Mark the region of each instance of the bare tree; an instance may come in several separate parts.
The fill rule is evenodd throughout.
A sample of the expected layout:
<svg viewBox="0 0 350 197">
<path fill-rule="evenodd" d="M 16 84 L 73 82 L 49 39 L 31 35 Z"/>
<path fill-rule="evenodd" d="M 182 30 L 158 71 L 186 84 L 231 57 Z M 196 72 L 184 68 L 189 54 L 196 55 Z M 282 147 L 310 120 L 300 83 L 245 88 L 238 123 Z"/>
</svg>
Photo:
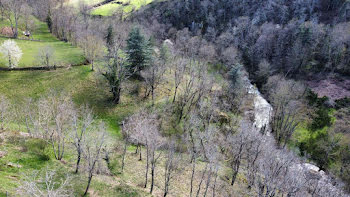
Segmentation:
<svg viewBox="0 0 350 197">
<path fill-rule="evenodd" d="M 87 133 L 91 131 L 94 121 L 91 109 L 90 110 L 88 106 L 82 106 L 79 111 L 74 114 L 72 118 L 73 120 L 72 125 L 73 123 L 72 129 L 72 133 L 73 143 L 76 150 L 77 156 L 76 166 L 75 173 L 78 173 L 83 152 L 83 144 L 85 140 Z"/>
<path fill-rule="evenodd" d="M 37 59 L 40 64 L 41 65 L 45 65 L 43 66 L 49 67 L 53 65 L 54 63 L 54 57 L 55 53 L 53 48 L 50 46 L 45 46 L 41 48 L 40 48 L 37 55 Z"/>
<path fill-rule="evenodd" d="M 19 20 L 25 4 L 25 1 L 21 0 L 2 0 L 1 2 L 3 7 L 4 7 L 7 12 L 5 12 L 5 15 L 11 26 L 13 37 L 16 38 L 18 37 L 18 30 Z"/>
<path fill-rule="evenodd" d="M 223 61 L 226 65 L 232 65 L 236 64 L 239 59 L 239 54 L 238 50 L 234 47 L 230 47 L 226 48 L 222 53 L 222 57 Z"/>
<path fill-rule="evenodd" d="M 324 176 L 319 176 L 322 174 L 317 174 L 315 177 L 315 174 L 311 174 L 310 175 L 310 171 L 305 173 L 309 174 L 308 175 L 308 180 L 306 184 L 304 184 L 307 190 L 308 194 L 309 194 L 313 197 L 347 197 L 348 195 L 349 194 L 345 194 L 341 187 L 338 186 L 336 180 L 332 180 L 330 177 Z M 313 172 L 311 172 L 311 173 L 315 173 Z M 311 175 L 312 177 L 309 176 Z"/>
<path fill-rule="evenodd" d="M 151 168 L 151 184 L 150 193 L 153 192 L 155 173 L 157 162 L 161 154 L 156 152 L 164 143 L 164 138 L 160 135 L 159 126 L 159 122 L 156 114 L 151 113 L 144 111 L 142 111 L 130 117 L 124 127 L 130 134 L 130 141 L 131 141 L 137 144 L 143 144 L 146 148 L 146 164 L 145 179 L 145 183 L 144 188 L 146 188 L 148 183 L 148 178 L 149 168 Z"/>
<path fill-rule="evenodd" d="M 259 161 L 264 154 L 264 146 L 263 144 L 265 140 L 263 135 L 260 132 L 256 131 L 251 131 L 248 142 L 246 146 L 246 153 L 247 169 L 247 173 L 246 177 L 247 177 L 248 186 L 247 186 L 249 190 L 254 186 L 257 174 L 259 167 Z"/>
<path fill-rule="evenodd" d="M 272 72 L 270 63 L 265 59 L 264 59 L 259 63 L 257 71 L 255 73 L 256 77 L 259 82 L 259 83 L 263 84 L 266 83 L 266 82 L 268 78 Z"/>
<path fill-rule="evenodd" d="M 298 82 L 291 80 L 287 80 L 281 76 L 274 76 L 270 77 L 265 87 L 272 90 L 268 92 L 268 97 L 274 107 L 273 117 L 271 120 L 271 126 L 272 132 L 277 140 L 277 144 L 279 148 L 284 148 L 289 141 L 291 137 L 299 123 L 303 118 L 302 114 L 303 106 L 302 100 L 306 90 L 304 85 Z"/>
<path fill-rule="evenodd" d="M 124 141 L 124 146 L 122 158 L 122 164 L 121 171 L 123 174 L 125 164 L 125 160 L 126 152 L 129 141 L 130 136 L 129 131 L 128 129 L 132 129 L 130 128 L 126 128 L 123 120 L 123 129 L 124 139 L 125 143 Z"/>
<path fill-rule="evenodd" d="M 211 77 L 207 72 L 207 68 L 205 64 L 198 64 L 194 63 L 189 65 L 187 69 L 189 70 L 188 75 L 183 80 L 184 85 L 183 86 L 183 90 L 179 96 L 179 98 L 175 106 L 175 108 L 178 118 L 178 122 L 187 117 L 187 116 L 196 105 L 200 102 L 204 95 L 207 95 L 211 91 L 212 85 L 212 81 Z"/>
<path fill-rule="evenodd" d="M 194 178 L 195 178 L 197 158 L 199 157 L 200 149 L 199 144 L 200 144 L 198 140 L 199 139 L 198 132 L 199 131 L 201 126 L 201 122 L 197 114 L 194 113 L 189 116 L 189 118 L 184 121 L 184 126 L 185 138 L 187 149 L 190 153 L 190 161 L 192 165 L 191 170 L 190 192 L 190 196 L 192 197 L 194 188 Z"/>
<path fill-rule="evenodd" d="M 151 130 L 148 131 L 147 134 L 146 133 L 148 140 L 147 138 L 148 143 L 147 148 L 149 152 L 150 156 L 151 170 L 151 182 L 150 193 L 152 194 L 155 181 L 155 171 L 158 160 L 161 155 L 161 152 L 157 153 L 157 151 L 164 143 L 164 139 L 160 134 L 158 129 L 155 129 L 159 126 L 155 125 L 155 128 Z"/>
<path fill-rule="evenodd" d="M 205 185 L 204 191 L 202 195 L 205 196 L 207 195 L 208 189 L 210 185 L 212 178 L 213 171 L 219 159 L 218 147 L 216 141 L 217 128 L 212 125 L 208 125 L 210 126 L 203 127 L 204 131 L 200 132 L 199 131 L 198 137 L 199 135 L 200 152 L 202 156 L 205 161 L 205 168 L 203 172 L 202 170 L 202 174 L 199 183 L 196 194 L 196 197 L 200 195 L 203 183 L 205 182 L 205 177 L 207 174 L 207 179 Z"/>
<path fill-rule="evenodd" d="M 175 140 L 171 139 L 168 139 L 167 148 L 167 153 L 164 174 L 164 195 L 162 196 L 166 197 L 169 192 L 170 184 L 174 176 L 174 174 L 178 167 L 180 159 L 180 155 L 176 153 L 176 151 Z"/>
<path fill-rule="evenodd" d="M 0 128 L 3 129 L 4 129 L 5 124 L 8 120 L 8 115 L 10 114 L 9 111 L 10 104 L 7 98 L 2 95 L 0 97 Z"/>
<path fill-rule="evenodd" d="M 187 60 L 183 59 L 185 58 L 179 58 L 181 59 L 176 59 L 174 63 L 175 68 L 174 71 L 174 90 L 173 103 L 175 103 L 176 98 L 178 89 L 181 83 L 184 76 L 184 75 L 186 68 Z"/>
<path fill-rule="evenodd" d="M 140 111 L 140 112 L 135 114 L 131 116 L 124 122 L 123 127 L 123 132 L 126 137 L 127 135 L 129 139 L 128 140 L 129 142 L 134 144 L 137 146 L 136 153 L 137 155 L 137 151 L 139 151 L 140 159 L 139 159 L 141 162 L 142 158 L 142 150 L 141 148 L 144 141 L 143 128 L 143 122 L 147 119 L 145 118 L 146 114 L 144 111 Z"/>
<path fill-rule="evenodd" d="M 27 130 L 27 131 L 31 137 L 42 137 L 40 134 L 40 128 L 38 110 L 38 106 L 31 98 L 27 98 L 24 103 L 23 106 L 23 113 L 25 117 L 25 123 Z"/>
<path fill-rule="evenodd" d="M 152 100 L 152 105 L 154 105 L 154 94 L 156 89 L 160 84 L 163 77 L 163 75 L 165 71 L 165 65 L 160 62 L 161 61 L 157 59 L 153 59 L 151 65 L 149 66 L 145 69 L 141 71 L 141 75 L 145 80 L 146 85 L 147 89 L 146 88 L 145 94 L 147 97 L 150 93 L 151 94 Z M 149 88 L 149 92 L 148 90 Z"/>
<path fill-rule="evenodd" d="M 0 2 L 0 7 L 1 17 L 1 21 L 5 20 L 4 19 L 4 16 L 5 12 L 4 14 L 5 10 L 3 6 L 1 0 Z"/>
<path fill-rule="evenodd" d="M 307 185 L 307 181 L 306 172 L 305 174 L 306 169 L 301 169 L 304 168 L 299 166 L 301 165 L 293 165 L 295 166 L 291 166 L 288 172 L 288 173 L 283 180 L 285 182 L 281 184 L 280 193 L 285 194 L 289 197 L 290 196 L 305 196 L 307 195 L 305 189 Z"/>
<path fill-rule="evenodd" d="M 296 107 L 292 107 L 283 105 L 279 105 L 274 108 L 274 113 L 271 120 L 271 128 L 277 142 L 277 146 L 280 147 L 285 148 L 285 147 L 289 141 L 297 127 L 299 123 L 296 116 L 299 115 L 296 113 L 297 105 Z"/>
<path fill-rule="evenodd" d="M 71 98 L 63 95 L 59 96 L 56 94 L 52 94 L 47 98 L 41 99 L 39 103 L 39 112 L 42 118 L 41 126 L 43 131 L 43 136 L 52 146 L 56 160 L 61 160 L 63 157 L 65 151 L 65 147 L 66 139 L 68 135 L 72 128 L 72 118 L 74 114 L 74 108 Z"/>
<path fill-rule="evenodd" d="M 265 148 L 267 149 L 265 154 L 259 162 L 259 172 L 261 175 L 257 178 L 258 184 L 257 182 L 257 187 L 259 196 L 268 196 L 270 197 L 275 196 L 277 191 L 283 184 L 294 161 L 294 156 L 289 152 L 285 150 L 280 150 L 276 148 L 272 142 L 267 142 Z"/>
<path fill-rule="evenodd" d="M 219 163 L 221 159 L 221 155 L 219 151 L 218 141 L 216 136 L 218 135 L 219 131 L 215 126 L 211 125 L 207 128 L 206 135 L 206 142 L 201 139 L 202 146 L 204 143 L 203 150 L 204 155 L 205 153 L 205 158 L 207 158 L 207 162 L 209 163 L 209 169 L 207 177 L 206 185 L 203 196 L 207 196 L 208 190 L 212 180 L 212 176 L 214 173 L 214 177 L 215 181 L 216 181 L 219 168 Z M 215 195 L 215 190 L 216 182 L 214 182 L 213 191 L 213 195 Z"/>
<path fill-rule="evenodd" d="M 33 10 L 29 5 L 25 4 L 24 5 L 22 9 L 22 17 L 25 28 L 25 32 L 24 32 L 27 37 L 28 33 L 30 33 L 28 34 L 34 33 L 29 31 L 31 29 L 30 26 L 32 21 L 31 20 L 31 15 L 33 14 Z"/>
<path fill-rule="evenodd" d="M 86 169 L 87 169 L 88 177 L 88 182 L 84 193 L 83 196 L 86 196 L 88 192 L 91 182 L 91 181 L 96 170 L 96 166 L 99 161 L 101 161 L 102 157 L 101 156 L 102 150 L 105 145 L 106 141 L 106 131 L 105 127 L 103 123 L 100 123 L 95 130 L 87 135 L 85 136 L 88 136 L 85 140 L 82 145 L 83 154 L 87 164 Z"/>
<path fill-rule="evenodd" d="M 82 37 L 79 42 L 79 46 L 81 46 L 83 50 L 84 54 L 87 59 L 91 64 L 91 70 L 94 71 L 94 61 L 103 56 L 104 50 L 104 41 L 98 37 L 93 35 L 89 35 L 89 34 Z"/>
<path fill-rule="evenodd" d="M 18 189 L 18 194 L 22 196 L 32 196 L 45 197 L 43 196 L 52 197 L 67 197 L 72 195 L 72 190 L 69 188 L 71 183 L 71 178 L 67 175 L 63 177 L 57 175 L 56 171 L 50 170 L 46 170 L 44 174 L 37 171 L 35 171 L 29 176 L 24 176 L 23 180 L 21 180 L 21 183 Z M 45 176 L 42 178 L 40 177 Z"/>
<path fill-rule="evenodd" d="M 249 132 L 251 132 L 251 128 L 248 127 L 249 123 L 244 121 L 242 121 L 241 126 L 239 133 L 233 134 L 231 134 L 228 138 L 228 142 L 229 148 L 228 146 L 229 153 L 230 163 L 233 174 L 232 175 L 231 185 L 233 185 L 234 184 L 238 173 L 240 169 L 242 160 L 245 153 L 245 149 L 247 145 L 248 141 Z"/>
<path fill-rule="evenodd" d="M 216 57 L 216 50 L 214 46 L 208 43 L 205 43 L 200 47 L 199 52 L 199 59 L 202 59 L 206 61 L 206 62 L 210 62 L 210 63 L 214 62 L 214 61 Z"/>
</svg>

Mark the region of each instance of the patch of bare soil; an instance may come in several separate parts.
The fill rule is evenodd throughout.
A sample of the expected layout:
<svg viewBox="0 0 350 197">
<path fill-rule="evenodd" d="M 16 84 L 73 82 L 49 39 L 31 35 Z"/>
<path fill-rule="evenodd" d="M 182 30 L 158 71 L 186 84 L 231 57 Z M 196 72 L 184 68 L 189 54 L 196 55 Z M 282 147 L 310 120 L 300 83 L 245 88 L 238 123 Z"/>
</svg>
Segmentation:
<svg viewBox="0 0 350 197">
<path fill-rule="evenodd" d="M 335 100 L 343 98 L 348 97 L 350 98 L 350 78 L 340 77 L 329 77 L 327 78 L 319 79 L 308 81 L 307 84 L 312 90 L 313 91 L 318 94 L 319 97 L 327 96 L 330 100 Z"/>
</svg>

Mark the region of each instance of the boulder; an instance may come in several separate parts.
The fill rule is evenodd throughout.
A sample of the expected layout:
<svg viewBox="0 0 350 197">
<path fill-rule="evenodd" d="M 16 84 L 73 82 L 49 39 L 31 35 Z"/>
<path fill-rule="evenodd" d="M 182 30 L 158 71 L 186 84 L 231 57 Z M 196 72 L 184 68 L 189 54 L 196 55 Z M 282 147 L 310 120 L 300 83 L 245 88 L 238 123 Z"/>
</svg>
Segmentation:
<svg viewBox="0 0 350 197">
<path fill-rule="evenodd" d="M 15 168 L 22 168 L 22 166 L 18 164 L 15 164 L 11 162 L 10 161 L 7 165 L 8 167 Z"/>
</svg>

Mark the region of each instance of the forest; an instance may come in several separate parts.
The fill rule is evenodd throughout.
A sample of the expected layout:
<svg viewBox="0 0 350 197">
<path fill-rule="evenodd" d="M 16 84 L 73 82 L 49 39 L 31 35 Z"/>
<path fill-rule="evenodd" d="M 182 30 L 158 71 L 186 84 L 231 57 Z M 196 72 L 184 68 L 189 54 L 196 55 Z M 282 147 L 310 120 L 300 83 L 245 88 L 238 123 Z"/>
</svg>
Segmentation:
<svg viewBox="0 0 350 197">
<path fill-rule="evenodd" d="M 0 196 L 45 196 L 54 197 L 77 196 L 193 196 L 326 197 L 350 197 L 350 0 L 0 0 Z"/>
</svg>

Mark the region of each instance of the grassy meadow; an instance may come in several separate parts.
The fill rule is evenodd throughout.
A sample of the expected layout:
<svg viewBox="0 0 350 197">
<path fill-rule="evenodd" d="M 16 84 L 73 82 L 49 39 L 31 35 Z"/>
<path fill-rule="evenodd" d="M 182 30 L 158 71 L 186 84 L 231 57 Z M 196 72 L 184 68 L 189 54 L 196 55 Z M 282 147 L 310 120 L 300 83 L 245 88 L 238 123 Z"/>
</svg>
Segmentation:
<svg viewBox="0 0 350 197">
<path fill-rule="evenodd" d="M 88 104 L 92 109 L 97 119 L 102 120 L 106 122 L 108 131 L 114 140 L 120 141 L 119 122 L 135 110 L 141 101 L 134 97 L 126 91 L 122 98 L 122 103 L 117 106 L 110 104 L 109 100 L 110 96 L 107 88 L 102 84 L 96 80 L 96 73 L 90 71 L 90 66 L 81 66 L 68 69 L 64 68 L 50 71 L 0 71 L 0 94 L 5 96 L 15 105 L 20 105 L 26 97 L 36 100 L 49 94 L 54 91 L 71 95 L 73 100 L 77 106 L 84 104 Z M 38 139 L 31 139 L 23 137 L 19 131 L 25 131 L 24 125 L 8 125 L 6 131 L 0 130 L 0 151 L 7 153 L 5 157 L 0 158 L 0 181 L 4 184 L 0 184 L 0 196 L 5 195 L 6 191 L 11 194 L 15 194 L 15 190 L 19 185 L 19 181 L 25 174 L 33 171 L 42 169 L 48 166 L 52 169 L 60 169 L 59 172 L 68 172 L 72 174 L 75 159 L 74 150 L 71 143 L 67 143 L 68 148 L 63 160 L 64 162 L 56 161 L 50 145 L 45 142 Z M 117 182 L 110 180 L 107 184 L 103 179 L 113 179 L 117 177 L 101 176 L 97 176 L 93 181 L 91 191 L 96 193 L 103 194 L 102 196 L 146 196 L 139 194 L 143 192 L 137 188 L 120 187 L 119 183 L 125 185 L 122 180 Z M 73 175 L 73 183 L 74 191 L 82 194 L 87 178 L 83 175 Z M 112 161 L 116 166 L 119 166 L 120 158 L 117 152 Z M 21 167 L 11 167 L 12 164 L 18 165 Z"/>
<path fill-rule="evenodd" d="M 49 46 L 54 49 L 54 55 L 53 59 L 56 65 L 62 65 L 64 66 L 81 64 L 85 62 L 85 59 L 81 50 L 81 49 L 71 45 L 70 43 L 63 42 L 54 37 L 49 31 L 46 23 L 33 19 L 35 22 L 37 28 L 32 34 L 34 40 L 38 40 L 40 41 L 23 40 L 24 36 L 20 34 L 20 38 L 15 40 L 18 45 L 21 49 L 23 53 L 22 57 L 19 63 L 18 67 L 25 67 L 42 66 L 38 64 L 38 54 L 40 49 Z M 6 61 L 4 57 L 0 56 L 0 67 L 6 67 Z M 6 21 L 0 21 L 0 27 L 10 26 Z M 0 37 L 0 45 L 9 38 Z M 22 30 L 20 28 L 19 33 L 21 34 Z"/>
<path fill-rule="evenodd" d="M 70 95 L 77 106 L 85 104 L 89 105 L 93 110 L 95 117 L 106 122 L 109 133 L 117 142 L 120 139 L 119 122 L 135 110 L 141 101 L 134 98 L 126 91 L 122 98 L 122 103 L 117 106 L 110 104 L 108 88 L 99 79 L 99 74 L 96 72 L 91 72 L 90 66 L 76 66 L 48 71 L 0 71 L 0 95 L 6 96 L 13 106 L 20 106 L 26 98 L 31 98 L 37 100 L 50 94 L 51 91 Z M 56 170 L 59 176 L 63 177 L 68 173 L 72 180 L 71 186 L 75 196 L 81 195 L 86 184 L 86 178 L 84 173 L 77 175 L 73 174 L 75 155 L 72 144 L 68 141 L 66 152 L 62 163 L 55 160 L 51 145 L 44 141 L 39 139 L 31 139 L 26 136 L 24 125 L 11 123 L 7 125 L 5 130 L 0 129 L 0 196 L 6 196 L 6 191 L 11 196 L 16 194 L 16 190 L 20 183 L 20 180 L 38 170 L 45 170 L 45 168 Z M 33 34 L 33 39 L 41 41 L 36 41 L 24 40 L 22 35 L 16 41 L 19 46 L 22 49 L 23 55 L 18 67 L 26 67 L 39 66 L 36 58 L 39 48 L 49 45 L 54 48 L 57 65 L 76 65 L 85 62 L 81 49 L 59 40 L 50 34 L 46 24 L 35 19 L 35 23 L 38 25 L 36 30 Z M 97 193 L 104 196 L 147 196 L 147 194 L 138 188 L 132 188 L 121 181 L 116 182 L 112 180 L 105 182 L 104 177 L 114 179 L 113 177 L 107 176 L 97 176 L 92 182 L 90 195 L 94 197 Z M 6 63 L 4 58 L 0 57 L 0 66 L 5 67 Z M 120 159 L 115 156 L 113 162 L 117 167 Z M 0 21 L 0 28 L 8 25 L 6 21 Z M 8 38 L 0 38 L 0 44 Z"/>
<path fill-rule="evenodd" d="M 135 10 L 136 10 L 152 2 L 154 0 L 116 0 L 104 5 L 98 7 L 92 10 L 91 13 L 92 15 L 109 16 L 111 15 L 119 9 L 122 9 L 124 13 L 128 14 Z"/>
<path fill-rule="evenodd" d="M 104 121 L 111 138 L 117 146 L 110 156 L 110 174 L 99 174 L 93 177 L 88 196 L 103 196 L 124 197 L 149 196 L 150 175 L 147 189 L 143 187 L 144 183 L 145 161 L 146 154 L 144 148 L 142 153 L 144 160 L 138 161 L 139 156 L 135 154 L 135 146 L 128 146 L 126 157 L 126 164 L 124 173 L 120 172 L 122 149 L 124 145 L 121 139 L 120 122 L 125 118 L 143 107 L 151 106 L 151 100 L 144 98 L 144 88 L 141 81 L 133 80 L 124 84 L 120 105 L 111 104 L 111 95 L 107 86 L 100 78 L 98 71 L 92 72 L 90 65 L 70 67 L 47 71 L 0 71 L 0 94 L 8 98 L 12 105 L 20 107 L 26 98 L 31 98 L 35 101 L 50 94 L 51 91 L 70 95 L 77 107 L 86 104 L 90 106 L 96 119 Z M 15 195 L 21 180 L 37 171 L 43 172 L 47 169 L 55 170 L 59 178 L 63 178 L 68 174 L 71 179 L 71 186 L 74 196 L 81 196 L 87 183 L 87 175 L 83 173 L 77 174 L 73 173 L 75 165 L 75 154 L 72 142 L 68 139 L 67 146 L 63 161 L 57 161 L 54 157 L 51 145 L 40 139 L 29 138 L 25 132 L 25 124 L 17 123 L 7 125 L 5 130 L 0 129 L 0 154 L 5 153 L 4 156 L 0 156 L 0 196 L 6 196 L 7 191 L 10 196 Z M 50 34 L 45 23 L 36 21 L 39 26 L 33 35 L 34 39 L 40 40 L 40 42 L 25 40 L 15 40 L 24 52 L 19 67 L 32 66 L 38 66 L 35 57 L 39 48 L 49 44 L 56 50 L 56 61 L 62 64 L 79 64 L 85 60 L 80 49 L 58 40 Z M 188 196 L 190 187 L 191 167 L 187 162 L 179 170 L 181 176 L 175 177 L 171 187 L 169 196 Z M 161 108 L 173 96 L 174 88 L 172 72 L 166 72 L 164 81 L 156 91 L 155 108 Z M 156 171 L 154 196 L 163 196 L 164 181 L 165 152 L 160 157 Z M 236 181 L 240 184 L 235 184 L 233 192 L 244 197 L 242 186 L 246 180 L 241 172 Z M 195 177 L 195 189 L 199 184 L 202 174 L 206 169 L 205 163 L 198 162 Z M 230 172 L 226 167 L 219 171 L 218 182 L 229 182 L 225 176 Z M 132 4 L 139 8 L 145 3 L 151 2 L 135 0 Z M 221 188 L 216 195 L 220 196 L 221 191 L 231 191 L 231 188 Z M 130 5 L 123 8 L 127 13 L 132 10 Z M 4 60 L 0 58 L 0 66 L 5 66 Z M 7 39 L 0 38 L 0 43 Z M 6 26 L 3 20 L 1 25 Z M 40 177 L 45 176 L 40 173 Z"/>
</svg>

